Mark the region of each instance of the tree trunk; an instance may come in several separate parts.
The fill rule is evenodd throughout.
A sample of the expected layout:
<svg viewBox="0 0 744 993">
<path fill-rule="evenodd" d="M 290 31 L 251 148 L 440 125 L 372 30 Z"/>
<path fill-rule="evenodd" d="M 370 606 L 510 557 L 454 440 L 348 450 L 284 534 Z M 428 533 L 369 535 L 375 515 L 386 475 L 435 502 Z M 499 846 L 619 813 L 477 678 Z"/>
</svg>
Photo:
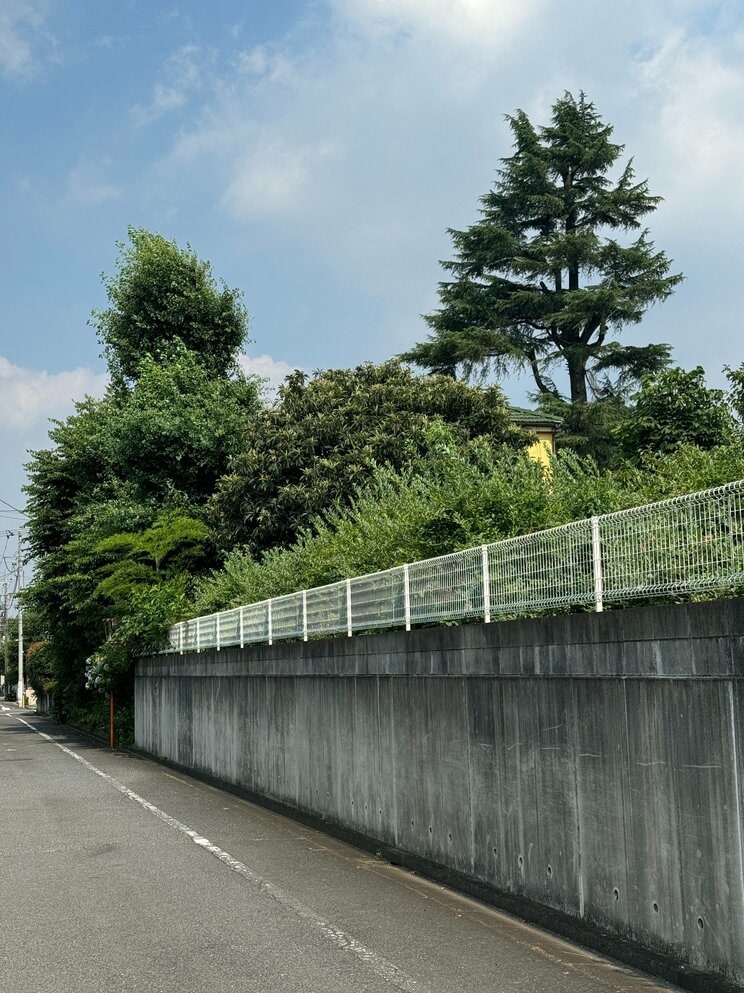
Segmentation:
<svg viewBox="0 0 744 993">
<path fill-rule="evenodd" d="M 566 356 L 568 366 L 571 400 L 572 403 L 586 403 L 588 399 L 586 379 L 586 356 L 578 351 L 574 352 L 569 352 Z"/>
</svg>

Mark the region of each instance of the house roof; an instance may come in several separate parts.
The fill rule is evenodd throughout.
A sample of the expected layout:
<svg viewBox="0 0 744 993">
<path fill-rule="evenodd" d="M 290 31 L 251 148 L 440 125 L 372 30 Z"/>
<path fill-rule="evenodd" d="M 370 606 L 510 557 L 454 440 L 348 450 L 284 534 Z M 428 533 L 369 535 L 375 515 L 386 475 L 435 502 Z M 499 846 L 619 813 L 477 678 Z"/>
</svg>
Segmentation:
<svg viewBox="0 0 744 993">
<path fill-rule="evenodd" d="M 539 426 L 543 426 L 552 430 L 556 430 L 563 424 L 563 420 L 558 417 L 525 408 L 517 407 L 509 405 L 507 409 L 510 420 L 514 423 L 520 426 L 535 428 Z"/>
</svg>

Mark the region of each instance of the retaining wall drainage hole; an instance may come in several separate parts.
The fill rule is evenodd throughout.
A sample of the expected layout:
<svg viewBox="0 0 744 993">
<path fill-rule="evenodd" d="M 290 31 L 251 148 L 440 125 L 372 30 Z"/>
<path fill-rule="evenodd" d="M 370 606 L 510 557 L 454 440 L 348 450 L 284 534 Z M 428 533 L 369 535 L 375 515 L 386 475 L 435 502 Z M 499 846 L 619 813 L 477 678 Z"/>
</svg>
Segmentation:
<svg viewBox="0 0 744 993">
<path fill-rule="evenodd" d="M 659 907 L 657 902 L 654 902 L 652 906 L 653 906 L 653 909 L 654 913 L 658 914 L 659 912 Z"/>
<path fill-rule="evenodd" d="M 521 871 L 522 868 L 523 870 L 524 862 L 523 857 L 520 855 L 518 858 L 518 865 Z"/>
<path fill-rule="evenodd" d="M 449 840 L 451 843 L 452 839 L 452 835 L 451 831 L 448 835 Z"/>
<path fill-rule="evenodd" d="M 616 886 L 613 890 L 613 895 L 615 902 L 619 901 L 619 891 L 617 887 Z"/>
<path fill-rule="evenodd" d="M 552 878 L 553 874 L 553 870 L 551 865 L 547 865 L 547 875 L 549 879 Z"/>
<path fill-rule="evenodd" d="M 431 834 L 433 833 L 433 829 L 432 826 L 429 826 L 429 833 Z"/>
<path fill-rule="evenodd" d="M 705 923 L 703 918 L 698 916 L 697 921 L 697 923 L 700 930 L 704 929 Z"/>
</svg>

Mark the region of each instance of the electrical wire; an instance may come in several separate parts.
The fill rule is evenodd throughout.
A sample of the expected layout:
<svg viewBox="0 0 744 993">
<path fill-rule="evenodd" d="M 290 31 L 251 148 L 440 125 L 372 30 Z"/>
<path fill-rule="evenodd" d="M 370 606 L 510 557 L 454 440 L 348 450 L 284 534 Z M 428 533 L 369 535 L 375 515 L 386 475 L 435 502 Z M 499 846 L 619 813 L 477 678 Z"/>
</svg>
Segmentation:
<svg viewBox="0 0 744 993">
<path fill-rule="evenodd" d="M 11 510 L 25 517 L 29 517 L 27 513 L 11 504 L 7 501 L 0 497 L 0 503 L 7 507 Z"/>
</svg>

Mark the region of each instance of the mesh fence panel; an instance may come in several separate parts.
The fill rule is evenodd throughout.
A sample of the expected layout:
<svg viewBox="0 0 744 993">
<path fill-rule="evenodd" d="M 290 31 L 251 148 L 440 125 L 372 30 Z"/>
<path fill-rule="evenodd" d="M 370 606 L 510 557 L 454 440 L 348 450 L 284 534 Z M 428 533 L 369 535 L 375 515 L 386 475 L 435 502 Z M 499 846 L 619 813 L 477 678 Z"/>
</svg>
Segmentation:
<svg viewBox="0 0 744 993">
<path fill-rule="evenodd" d="M 356 578 L 351 580 L 351 596 L 353 631 L 357 632 L 376 628 L 395 627 L 405 624 L 405 588 L 404 567 L 398 567 L 389 570 Z"/>
<path fill-rule="evenodd" d="M 554 607 L 590 603 L 594 597 L 591 524 L 588 520 L 487 545 L 491 614 L 515 614 Z"/>
<path fill-rule="evenodd" d="M 658 595 L 710 590 L 737 585 L 744 577 L 744 539 L 742 513 L 742 484 L 732 484 L 727 487 L 599 517 L 601 541 L 604 599 L 611 601 Z"/>
<path fill-rule="evenodd" d="M 199 619 L 199 642 L 200 648 L 212 647 L 217 645 L 217 615 L 213 614 Z"/>
<path fill-rule="evenodd" d="M 259 603 L 241 608 L 243 615 L 243 644 L 264 643 L 269 642 L 269 604 L 267 600 Z"/>
<path fill-rule="evenodd" d="M 218 615 L 219 624 L 220 646 L 223 647 L 240 644 L 240 609 L 238 608 L 224 612 Z"/>
<path fill-rule="evenodd" d="M 347 608 L 346 581 L 337 583 L 306 591 L 307 636 L 344 632 L 347 630 Z"/>
<path fill-rule="evenodd" d="M 272 640 L 301 639 L 303 635 L 303 597 L 301 593 L 295 593 L 271 600 L 271 618 Z"/>
<path fill-rule="evenodd" d="M 183 622 L 183 638 L 181 646 L 183 651 L 192 652 L 197 649 L 197 634 L 198 620 Z"/>
<path fill-rule="evenodd" d="M 414 563 L 409 566 L 410 602 L 410 618 L 412 623 L 423 623 L 484 614 L 482 549 L 478 548 L 450 554 L 433 559 Z"/>
<path fill-rule="evenodd" d="M 459 618 L 511 616 L 559 608 L 595 606 L 646 597 L 734 589 L 744 583 L 744 480 L 718 488 L 517 537 L 254 604 L 175 625 L 169 632 L 168 651 L 193 651 L 213 647 L 407 626 Z"/>
</svg>

